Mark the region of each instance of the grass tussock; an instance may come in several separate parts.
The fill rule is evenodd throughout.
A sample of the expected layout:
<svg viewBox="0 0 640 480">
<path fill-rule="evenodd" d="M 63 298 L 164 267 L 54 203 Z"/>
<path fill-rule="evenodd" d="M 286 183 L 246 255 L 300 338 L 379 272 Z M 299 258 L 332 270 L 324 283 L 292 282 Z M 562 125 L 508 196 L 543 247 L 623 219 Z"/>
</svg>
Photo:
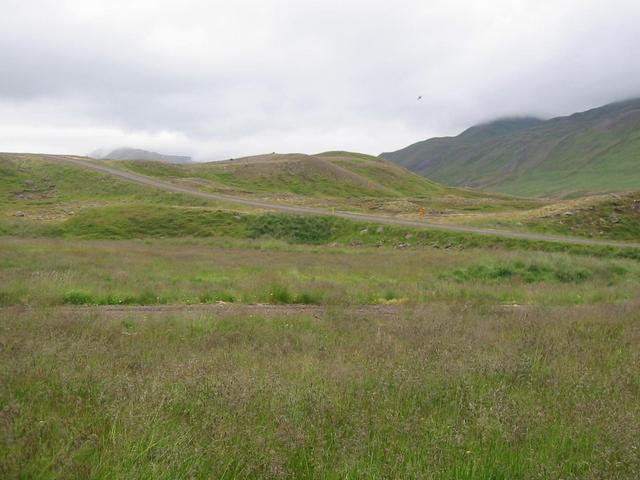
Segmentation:
<svg viewBox="0 0 640 480">
<path fill-rule="evenodd" d="M 520 260 L 509 262 L 489 262 L 473 264 L 468 267 L 458 268 L 443 274 L 443 278 L 450 278 L 461 283 L 475 280 L 492 281 L 518 280 L 528 283 L 544 282 L 581 283 L 591 278 L 594 272 L 587 268 L 580 267 L 567 262 L 553 264 L 548 262 L 528 262 Z M 617 270 L 612 268 L 611 276 L 618 274 L 623 275 L 627 272 L 623 269 Z"/>
<path fill-rule="evenodd" d="M 348 230 L 349 222 L 333 217 L 322 217 L 268 214 L 257 217 L 250 222 L 248 232 L 249 238 L 256 238 L 267 237 L 289 241 L 293 243 L 326 243 L 337 238 L 342 233 Z"/>
<path fill-rule="evenodd" d="M 270 290 L 267 297 L 268 303 L 281 304 L 321 304 L 323 301 L 323 297 L 322 293 L 314 292 L 304 292 L 297 294 L 292 294 L 288 287 L 280 285 L 274 285 Z"/>
<path fill-rule="evenodd" d="M 102 294 L 96 294 L 80 290 L 72 290 L 63 294 L 62 299 L 62 304 L 79 305 L 146 305 L 163 304 L 168 303 L 166 298 L 163 298 L 155 293 L 147 290 L 137 295 L 126 295 L 114 293 Z"/>
</svg>

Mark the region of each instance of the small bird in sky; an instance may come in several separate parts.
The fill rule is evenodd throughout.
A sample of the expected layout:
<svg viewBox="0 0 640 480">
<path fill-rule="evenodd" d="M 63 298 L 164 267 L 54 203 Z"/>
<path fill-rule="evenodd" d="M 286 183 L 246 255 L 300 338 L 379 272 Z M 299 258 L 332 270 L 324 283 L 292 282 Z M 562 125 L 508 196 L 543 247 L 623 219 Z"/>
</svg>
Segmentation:
<svg viewBox="0 0 640 480">
<path fill-rule="evenodd" d="M 422 95 L 419 95 L 417 98 L 417 100 L 421 100 L 422 99 Z"/>
</svg>

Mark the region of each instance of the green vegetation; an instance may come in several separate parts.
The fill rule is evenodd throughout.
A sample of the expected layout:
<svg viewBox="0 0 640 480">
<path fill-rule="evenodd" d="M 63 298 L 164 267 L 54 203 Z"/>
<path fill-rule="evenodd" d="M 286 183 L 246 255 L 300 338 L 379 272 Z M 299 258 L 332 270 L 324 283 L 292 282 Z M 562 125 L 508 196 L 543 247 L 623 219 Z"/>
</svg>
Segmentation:
<svg viewBox="0 0 640 480">
<path fill-rule="evenodd" d="M 51 227 L 49 232 L 52 236 L 107 239 L 158 237 L 177 237 L 246 236 L 246 217 L 226 211 L 186 207 L 169 207 L 138 205 L 127 205 L 89 209 L 71 218 L 62 224 Z"/>
<path fill-rule="evenodd" d="M 195 237 L 207 238 L 218 237 L 244 239 L 270 238 L 295 243 L 327 244 L 332 243 L 353 246 L 373 246 L 384 248 L 428 247 L 437 249 L 498 248 L 509 250 L 526 250 L 568 253 L 602 257 L 640 259 L 640 249 L 579 245 L 506 238 L 475 234 L 457 233 L 392 226 L 386 226 L 331 217 L 278 214 L 264 214 L 258 215 L 204 208 L 172 206 L 167 207 L 135 204 L 127 204 L 97 208 L 88 208 L 62 222 L 42 224 L 23 220 L 0 223 L 0 235 L 27 237 L 98 239 L 184 238 Z"/>
<path fill-rule="evenodd" d="M 329 216 L 296 216 L 245 209 L 149 189 L 78 168 L 55 165 L 38 156 L 1 154 L 0 163 L 0 215 L 0 478 L 236 478 L 635 479 L 640 468 L 640 329 L 640 249 L 581 246 L 373 224 Z M 328 192 L 361 209 L 389 208 L 380 195 L 357 200 L 348 195 L 374 195 L 377 188 L 413 209 L 419 202 L 478 211 L 533 208 L 535 203 L 459 190 L 448 200 L 424 181 L 363 155 L 330 152 L 312 157 L 350 180 L 321 189 L 315 200 L 332 206 Z M 636 196 L 617 204 L 591 203 L 569 215 L 552 205 L 544 228 L 589 234 L 592 215 L 606 215 L 616 226 L 607 235 L 632 239 Z M 235 180 L 277 191 L 289 177 L 251 177 L 217 171 L 220 181 L 185 174 L 182 166 L 136 163 L 121 168 L 155 169 L 155 176 L 214 189 L 233 189 Z M 313 177 L 305 177 L 299 191 L 304 193 Z M 554 224 L 555 214 L 575 222 Z"/>
<path fill-rule="evenodd" d="M 499 281 L 519 279 L 527 283 L 533 283 L 547 281 L 558 281 L 564 283 L 579 283 L 585 281 L 593 275 L 592 271 L 588 269 L 577 267 L 574 262 L 547 262 L 543 263 L 518 260 L 510 263 L 494 263 L 496 262 L 474 264 L 468 267 L 455 269 L 444 274 L 444 278 L 452 278 L 461 283 L 472 280 Z M 607 270 L 603 272 L 605 278 L 613 278 L 617 275 L 623 275 L 627 273 L 623 267 L 607 265 Z"/>
<path fill-rule="evenodd" d="M 374 157 L 346 152 L 332 152 L 318 155 L 286 154 L 265 155 L 222 162 L 214 162 L 202 164 L 171 165 L 148 161 L 126 161 L 108 162 L 111 166 L 122 168 L 138 173 L 165 179 L 196 180 L 200 187 L 216 191 L 233 190 L 254 193 L 290 193 L 302 196 L 347 198 L 354 197 L 405 197 L 418 196 L 427 197 L 449 190 L 440 185 L 425 179 L 391 163 Z"/>
<path fill-rule="evenodd" d="M 222 301 L 243 303 L 347 305 L 399 303 L 418 304 L 440 302 L 485 305 L 500 303 L 535 304 L 564 304 L 615 303 L 636 298 L 640 285 L 640 265 L 637 260 L 602 258 L 564 253 L 486 249 L 430 248 L 412 249 L 315 245 L 293 245 L 281 241 L 220 239 L 199 240 L 95 241 L 0 239 L 0 305 L 31 305 L 48 306 L 66 304 L 115 305 L 196 304 Z"/>
<path fill-rule="evenodd" d="M 531 231 L 549 234 L 566 235 L 576 237 L 603 238 L 621 241 L 630 241 L 635 242 L 640 239 L 640 192 L 622 194 L 612 194 L 601 196 L 596 196 L 563 202 L 522 216 L 517 216 L 510 218 L 500 214 L 493 218 L 486 216 L 470 223 L 476 226 L 499 228 L 517 231 Z"/>
<path fill-rule="evenodd" d="M 456 137 L 432 139 L 417 143 L 396 152 L 381 154 L 386 158 L 437 181 L 454 186 L 463 185 L 520 196 L 574 196 L 595 193 L 637 190 L 640 183 L 640 99 L 605 106 L 567 117 L 541 121 L 504 120 L 474 127 Z"/>
<path fill-rule="evenodd" d="M 106 313 L 50 311 L 0 311 L 0 402 L 2 425 L 0 440 L 0 472 L 4 478 L 344 478 L 531 479 L 538 478 L 635 479 L 640 468 L 640 375 L 638 304 L 623 307 L 486 311 L 440 307 L 367 315 L 347 310 L 328 312 L 316 318 L 300 313 L 283 316 L 188 314 L 111 316 Z"/>
<path fill-rule="evenodd" d="M 385 160 L 367 155 L 349 152 L 328 152 L 314 155 L 288 154 L 272 154 L 220 162 L 184 165 L 170 165 L 157 162 L 133 161 L 109 162 L 110 166 L 180 184 L 190 184 L 204 190 L 266 196 L 273 200 L 299 204 L 352 210 L 415 214 L 420 207 L 436 212 L 474 212 L 524 210 L 535 208 L 541 205 L 540 201 L 486 193 L 465 189 L 448 188 L 424 178 Z"/>
<path fill-rule="evenodd" d="M 640 237 L 640 192 L 629 194 L 611 195 L 571 208 L 567 208 L 549 217 L 532 219 L 524 224 L 527 229 L 537 231 L 588 237 L 602 237 L 620 240 L 637 241 Z"/>
<path fill-rule="evenodd" d="M 91 170 L 73 166 L 69 166 L 49 161 L 44 155 L 0 154 L 0 214 L 5 215 L 20 211 L 27 213 L 34 211 L 40 215 L 40 220 L 47 220 L 55 212 L 64 214 L 63 209 L 67 210 L 88 205 L 104 204 L 111 202 L 132 202 L 152 204 L 195 205 L 206 205 L 211 202 L 184 195 L 169 193 L 158 189 L 142 186 Z"/>
<path fill-rule="evenodd" d="M 290 215 L 268 214 L 256 217 L 250 223 L 248 236 L 252 238 L 268 237 L 276 239 L 280 239 L 289 241 L 293 243 L 326 243 L 344 234 L 351 227 L 350 222 L 333 217 L 294 216 Z"/>
</svg>

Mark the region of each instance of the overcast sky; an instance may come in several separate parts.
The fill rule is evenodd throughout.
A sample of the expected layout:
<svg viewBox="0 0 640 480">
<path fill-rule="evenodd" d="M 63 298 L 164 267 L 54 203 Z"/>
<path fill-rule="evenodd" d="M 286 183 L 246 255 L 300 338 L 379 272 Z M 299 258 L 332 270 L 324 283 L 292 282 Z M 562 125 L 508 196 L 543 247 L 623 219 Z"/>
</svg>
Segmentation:
<svg viewBox="0 0 640 480">
<path fill-rule="evenodd" d="M 174 1 L 152 0 L 0 0 L 0 150 L 84 154 L 99 148 L 130 146 L 212 160 L 274 151 L 313 153 L 337 148 L 376 154 L 434 136 L 456 134 L 472 124 L 505 115 L 532 114 L 547 117 L 575 112 L 640 94 L 640 0 L 317 0 L 184 0 Z"/>
</svg>

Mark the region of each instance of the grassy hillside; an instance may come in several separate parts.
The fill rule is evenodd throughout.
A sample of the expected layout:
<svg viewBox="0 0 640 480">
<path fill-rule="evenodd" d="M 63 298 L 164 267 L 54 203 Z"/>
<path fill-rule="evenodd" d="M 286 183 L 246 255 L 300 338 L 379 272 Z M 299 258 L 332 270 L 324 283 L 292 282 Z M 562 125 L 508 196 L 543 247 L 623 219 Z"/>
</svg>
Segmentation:
<svg viewBox="0 0 640 480">
<path fill-rule="evenodd" d="M 78 166 L 61 164 L 50 160 L 47 155 L 0 153 L 0 212 L 10 212 L 21 211 L 27 213 L 34 210 L 44 210 L 48 207 L 61 209 L 65 208 L 69 211 L 76 207 L 118 202 L 142 202 L 152 204 L 165 204 L 200 205 L 207 204 L 206 200 L 193 198 L 189 196 L 165 192 L 154 188 L 146 187 Z"/>
<path fill-rule="evenodd" d="M 170 165 L 139 161 L 111 162 L 114 166 L 123 167 L 136 172 L 152 176 L 196 179 L 207 182 L 205 186 L 214 189 L 250 193 L 288 193 L 313 197 L 378 197 L 429 196 L 446 191 L 445 187 L 417 175 L 388 161 L 367 155 L 344 152 L 330 152 L 317 155 L 291 154 L 270 154 L 224 161 L 186 165 Z"/>
<path fill-rule="evenodd" d="M 630 192 L 598 195 L 560 200 L 535 209 L 523 211 L 499 212 L 486 212 L 479 214 L 460 214 L 441 218 L 446 223 L 524 232 L 535 232 L 547 234 L 598 239 L 609 239 L 619 241 L 637 242 L 640 238 L 640 192 Z"/>
<path fill-rule="evenodd" d="M 447 187 L 424 178 L 386 160 L 363 154 L 348 152 L 327 152 L 314 155 L 294 154 L 269 154 L 231 160 L 187 165 L 169 165 L 158 162 L 130 161 L 110 161 L 110 166 L 209 191 L 238 194 L 266 198 L 278 202 L 317 207 L 407 215 L 417 215 L 418 209 L 422 207 L 432 215 L 449 214 L 455 212 L 507 211 L 535 208 L 541 205 L 539 201 L 472 190 Z"/>
<path fill-rule="evenodd" d="M 264 211 L 221 202 L 166 192 L 132 183 L 80 167 L 56 163 L 41 155 L 0 154 L 0 234 L 37 237 L 101 239 L 216 237 L 250 238 L 269 237 L 293 242 L 398 245 L 407 244 L 405 236 L 415 238 L 409 243 L 472 246 L 493 244 L 513 248 L 537 248 L 535 243 L 470 235 L 387 227 L 380 229 L 376 226 L 333 218 L 266 215 Z M 344 198 L 337 204 L 345 208 L 368 209 L 393 214 L 396 205 L 415 216 L 417 205 L 427 206 L 429 218 L 472 224 L 499 216 L 505 225 L 518 230 L 522 225 L 509 224 L 508 219 L 537 212 L 541 204 L 516 198 L 453 189 L 447 190 L 435 183 L 431 192 L 439 189 L 445 193 L 431 198 L 392 197 L 390 201 L 384 197 Z M 394 184 L 389 179 L 386 183 L 403 192 L 427 191 L 432 184 L 385 161 L 375 161 L 369 166 L 370 157 L 332 152 L 319 155 L 324 161 L 339 163 L 354 171 L 361 170 L 373 184 L 384 185 L 386 178 L 400 178 Z M 167 180 L 197 182 L 186 169 L 196 167 L 207 175 L 219 167 L 208 164 L 200 166 L 178 166 L 155 162 L 135 162 L 123 165 Z M 599 237 L 633 240 L 633 227 L 623 235 L 620 227 L 628 223 L 626 216 L 619 226 Z M 314 197 L 320 206 L 329 208 L 334 200 L 330 197 Z M 195 183 L 200 189 L 213 188 L 207 180 L 200 179 L 205 186 Z M 562 233 L 591 236 L 586 232 L 577 230 Z M 541 230 L 541 225 L 531 224 L 530 230 Z M 553 249 L 565 249 L 569 247 L 557 245 Z M 262 177 L 255 177 L 254 181 L 260 183 Z M 233 168 L 244 169 L 234 162 Z M 261 169 L 267 162 L 260 162 Z"/>
<path fill-rule="evenodd" d="M 557 209 L 546 215 L 532 218 L 524 223 L 525 228 L 536 231 L 597 238 L 603 237 L 621 240 L 637 241 L 640 237 L 640 192 L 624 194 L 612 194 L 604 196 L 592 197 L 573 203 L 568 203 L 562 208 Z"/>
<path fill-rule="evenodd" d="M 555 118 L 544 122 L 533 119 L 520 119 L 502 120 L 474 127 L 456 137 L 432 139 L 420 142 L 395 152 L 383 153 L 381 156 L 437 181 L 454 186 L 470 186 L 491 191 L 524 196 L 576 196 L 585 194 L 635 190 L 640 188 L 640 99 L 618 103 L 565 117 Z"/>
</svg>

